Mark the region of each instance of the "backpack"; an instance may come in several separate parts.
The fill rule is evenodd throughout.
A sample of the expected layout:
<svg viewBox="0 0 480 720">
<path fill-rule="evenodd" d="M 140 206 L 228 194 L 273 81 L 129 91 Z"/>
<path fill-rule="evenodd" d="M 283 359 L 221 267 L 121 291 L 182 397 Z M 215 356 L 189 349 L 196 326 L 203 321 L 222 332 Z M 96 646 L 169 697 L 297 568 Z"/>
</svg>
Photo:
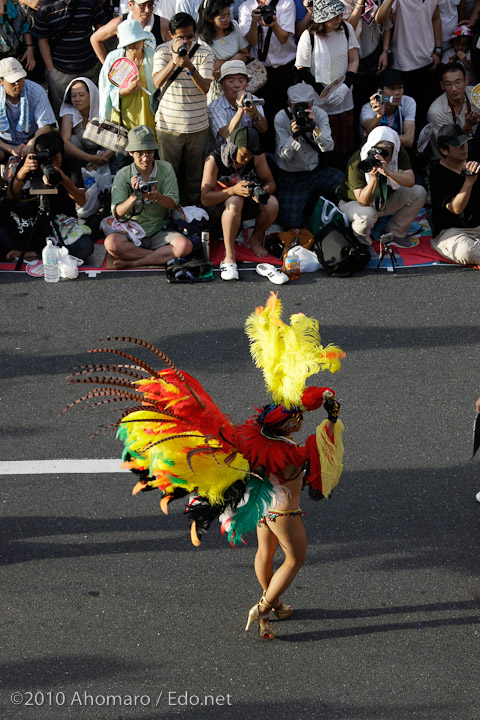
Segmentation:
<svg viewBox="0 0 480 720">
<path fill-rule="evenodd" d="M 350 227 L 344 227 L 330 222 L 315 236 L 314 249 L 323 268 L 326 272 L 334 277 L 348 277 L 361 270 L 368 264 L 371 258 L 368 246 L 363 245 L 356 237 Z"/>
</svg>

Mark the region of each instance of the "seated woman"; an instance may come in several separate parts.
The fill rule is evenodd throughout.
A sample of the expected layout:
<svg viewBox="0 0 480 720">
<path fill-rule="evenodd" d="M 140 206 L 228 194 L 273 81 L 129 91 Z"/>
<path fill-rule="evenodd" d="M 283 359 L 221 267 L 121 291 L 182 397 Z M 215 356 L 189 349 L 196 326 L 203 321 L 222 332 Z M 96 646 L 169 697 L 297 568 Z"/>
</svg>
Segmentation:
<svg viewBox="0 0 480 720">
<path fill-rule="evenodd" d="M 0 242 L 11 249 L 6 256 L 7 261 L 12 260 L 19 255 L 18 251 L 25 248 L 25 227 L 33 227 L 33 221 L 37 213 L 37 196 L 31 196 L 24 186 L 34 176 L 41 178 L 46 186 L 56 186 L 58 193 L 49 195 L 49 215 L 54 218 L 59 215 L 64 215 L 68 218 L 76 218 L 76 205 L 82 206 L 87 202 L 79 165 L 76 160 L 65 155 L 63 141 L 58 131 L 51 131 L 41 135 L 35 140 L 34 153 L 29 153 L 18 165 L 7 191 L 7 199 L 16 203 L 12 208 L 21 218 L 30 220 L 25 224 L 20 222 L 17 233 L 0 234 Z M 64 241 L 70 254 L 84 260 L 93 253 L 93 243 L 89 234 L 83 234 L 70 242 Z M 42 172 L 34 155 L 48 151 L 55 173 L 50 173 L 50 181 Z M 38 253 L 30 251 L 25 254 L 25 258 L 36 257 Z M 20 235 L 21 230 L 24 235 Z"/>
<path fill-rule="evenodd" d="M 231 18 L 231 7 L 232 3 L 228 0 L 204 0 L 199 8 L 198 33 L 200 44 L 206 45 L 210 47 L 215 57 L 213 65 L 213 78 L 206 101 L 210 103 L 221 95 L 222 89 L 219 83 L 221 68 L 224 62 L 230 60 L 239 60 L 246 62 L 248 58 L 248 50 L 247 43 L 236 21 Z"/>
<path fill-rule="evenodd" d="M 220 220 L 225 248 L 225 257 L 220 266 L 222 280 L 239 280 L 235 252 L 235 240 L 239 232 L 242 220 L 255 218 L 255 225 L 250 240 L 250 246 L 257 257 L 264 257 L 268 254 L 262 243 L 264 231 L 275 221 L 278 213 L 278 200 L 273 196 L 276 186 L 264 152 L 260 145 L 257 131 L 251 127 L 240 127 L 233 131 L 222 146 L 207 157 L 204 168 L 201 191 L 201 201 L 203 206 L 207 208 L 211 219 Z"/>
<path fill-rule="evenodd" d="M 154 103 L 154 94 L 156 90 L 152 77 L 153 71 L 153 59 L 154 51 L 145 44 L 145 40 L 150 39 L 152 35 L 143 29 L 138 20 L 126 20 L 118 26 L 119 47 L 108 54 L 100 74 L 99 85 L 100 118 L 118 122 L 126 129 L 130 130 L 140 125 L 147 125 L 155 134 Z M 132 79 L 122 88 L 116 87 L 109 81 L 108 74 L 110 69 L 115 60 L 124 57 L 128 58 L 135 64 L 139 72 L 138 76 Z M 130 158 L 123 156 L 117 156 L 117 170 L 130 162 Z"/>
<path fill-rule="evenodd" d="M 82 166 L 91 165 L 100 167 L 106 164 L 114 155 L 113 151 L 104 149 L 83 137 L 84 132 L 89 120 L 94 117 L 98 117 L 99 107 L 99 95 L 97 87 L 89 78 L 81 77 L 75 79 L 67 86 L 60 110 L 61 126 L 61 133 L 66 153 L 78 159 Z"/>
</svg>

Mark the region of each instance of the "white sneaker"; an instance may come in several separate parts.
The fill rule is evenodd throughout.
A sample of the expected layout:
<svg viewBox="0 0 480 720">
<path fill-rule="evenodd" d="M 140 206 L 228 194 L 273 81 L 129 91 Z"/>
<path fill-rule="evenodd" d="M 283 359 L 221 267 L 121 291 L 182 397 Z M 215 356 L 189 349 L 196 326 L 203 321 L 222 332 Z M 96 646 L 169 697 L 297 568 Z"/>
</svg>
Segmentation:
<svg viewBox="0 0 480 720">
<path fill-rule="evenodd" d="M 228 263 L 222 262 L 220 265 L 221 279 L 227 281 L 235 280 L 239 281 L 239 275 L 236 263 Z"/>
<path fill-rule="evenodd" d="M 274 266 L 270 264 L 265 263 L 261 263 L 256 265 L 256 272 L 260 275 L 266 277 L 274 284 L 280 285 L 289 282 L 289 277 L 284 273 L 280 271 Z"/>
</svg>

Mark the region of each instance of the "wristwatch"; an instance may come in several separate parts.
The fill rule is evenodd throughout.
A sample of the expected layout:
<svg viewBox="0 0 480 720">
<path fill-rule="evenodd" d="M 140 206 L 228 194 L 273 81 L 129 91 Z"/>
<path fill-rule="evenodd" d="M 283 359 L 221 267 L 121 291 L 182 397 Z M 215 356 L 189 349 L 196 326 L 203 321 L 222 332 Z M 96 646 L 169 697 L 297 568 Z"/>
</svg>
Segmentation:
<svg viewBox="0 0 480 720">
<path fill-rule="evenodd" d="M 440 58 L 442 55 L 442 48 L 440 47 L 435 47 L 433 53 L 433 54 L 437 54 Z"/>
<path fill-rule="evenodd" d="M 195 74 L 197 70 L 196 67 L 194 67 L 190 70 L 187 70 L 186 73 L 187 76 L 191 77 Z"/>
</svg>

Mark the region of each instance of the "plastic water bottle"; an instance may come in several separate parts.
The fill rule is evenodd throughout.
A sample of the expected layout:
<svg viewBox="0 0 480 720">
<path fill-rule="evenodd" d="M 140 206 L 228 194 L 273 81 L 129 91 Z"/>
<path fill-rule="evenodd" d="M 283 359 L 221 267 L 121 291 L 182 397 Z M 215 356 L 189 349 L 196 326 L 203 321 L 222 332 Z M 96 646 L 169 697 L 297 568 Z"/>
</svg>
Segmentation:
<svg viewBox="0 0 480 720">
<path fill-rule="evenodd" d="M 53 238 L 47 238 L 45 247 L 43 248 L 42 255 L 42 259 L 44 271 L 44 278 L 46 282 L 59 282 L 60 276 L 58 261 L 58 251 L 57 246 L 53 244 Z"/>
</svg>

